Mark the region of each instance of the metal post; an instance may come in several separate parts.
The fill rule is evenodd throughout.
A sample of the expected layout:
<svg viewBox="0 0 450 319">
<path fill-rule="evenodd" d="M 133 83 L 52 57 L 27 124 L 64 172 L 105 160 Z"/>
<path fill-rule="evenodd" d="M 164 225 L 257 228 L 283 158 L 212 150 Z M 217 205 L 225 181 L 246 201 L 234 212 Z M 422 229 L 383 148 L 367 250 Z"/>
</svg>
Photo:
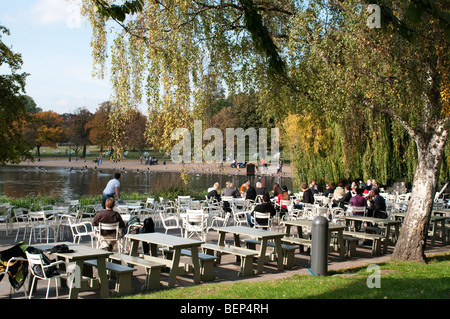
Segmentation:
<svg viewBox="0 0 450 319">
<path fill-rule="evenodd" d="M 314 218 L 312 225 L 312 233 L 311 256 L 311 270 L 314 275 L 319 276 L 323 276 L 327 275 L 328 249 L 329 242 L 328 239 L 328 220 L 322 216 L 318 216 Z"/>
</svg>

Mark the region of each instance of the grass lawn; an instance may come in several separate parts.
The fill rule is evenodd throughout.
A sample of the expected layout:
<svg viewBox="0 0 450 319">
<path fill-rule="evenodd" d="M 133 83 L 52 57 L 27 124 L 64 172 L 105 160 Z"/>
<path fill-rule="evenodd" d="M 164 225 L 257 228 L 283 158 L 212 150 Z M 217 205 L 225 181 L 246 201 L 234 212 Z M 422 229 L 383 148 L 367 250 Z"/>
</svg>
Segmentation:
<svg viewBox="0 0 450 319">
<path fill-rule="evenodd" d="M 380 288 L 368 288 L 367 282 L 372 280 L 373 272 L 367 272 L 367 266 L 359 268 L 336 272 L 329 272 L 329 276 L 315 277 L 311 275 L 295 275 L 287 279 L 268 281 L 223 284 L 207 284 L 184 288 L 180 288 L 130 296 L 124 298 L 131 299 L 450 299 L 450 254 L 431 258 L 428 264 L 394 261 L 378 265 L 380 270 Z"/>
</svg>

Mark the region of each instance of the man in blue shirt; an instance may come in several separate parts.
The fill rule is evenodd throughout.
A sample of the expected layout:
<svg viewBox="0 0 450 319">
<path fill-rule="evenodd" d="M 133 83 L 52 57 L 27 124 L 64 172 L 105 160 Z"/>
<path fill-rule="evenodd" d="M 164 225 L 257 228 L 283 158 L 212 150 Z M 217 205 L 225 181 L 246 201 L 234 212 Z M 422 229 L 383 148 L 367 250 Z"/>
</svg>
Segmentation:
<svg viewBox="0 0 450 319">
<path fill-rule="evenodd" d="M 113 199 L 116 195 L 117 197 L 118 202 L 123 202 L 120 198 L 120 194 L 119 190 L 120 184 L 119 180 L 121 176 L 120 173 L 115 173 L 114 178 L 109 181 L 105 188 L 103 192 L 102 201 L 102 205 L 103 209 L 105 209 L 105 205 L 106 199 L 112 197 Z"/>
</svg>

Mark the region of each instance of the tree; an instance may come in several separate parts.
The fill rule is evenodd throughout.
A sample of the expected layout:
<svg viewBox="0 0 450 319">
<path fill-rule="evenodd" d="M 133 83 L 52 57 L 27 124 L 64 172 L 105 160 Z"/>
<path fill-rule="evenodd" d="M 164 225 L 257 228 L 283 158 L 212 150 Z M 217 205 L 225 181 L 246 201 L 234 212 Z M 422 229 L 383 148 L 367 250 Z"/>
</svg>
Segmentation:
<svg viewBox="0 0 450 319">
<path fill-rule="evenodd" d="M 0 163 L 3 165 L 9 162 L 13 163 L 17 163 L 21 161 L 22 157 L 28 158 L 32 158 L 30 152 L 32 146 L 23 139 L 22 134 L 22 128 L 28 119 L 25 104 L 21 94 L 25 92 L 25 82 L 27 75 L 26 73 L 18 73 L 22 64 L 22 59 L 20 54 L 14 52 L 3 42 L 2 37 L 3 34 L 9 35 L 9 30 L 0 25 L 0 68 L 5 70 L 9 69 L 10 74 L 0 74 L 0 146 Z"/>
<path fill-rule="evenodd" d="M 109 115 L 111 111 L 112 107 L 112 103 L 110 101 L 101 103 L 99 107 L 87 125 L 89 132 L 89 138 L 92 143 L 99 146 L 101 153 L 104 148 L 111 148 L 111 135 L 110 130 Z"/>
<path fill-rule="evenodd" d="M 40 157 L 40 147 L 44 145 L 49 146 L 56 146 L 57 143 L 60 142 L 63 136 L 63 120 L 60 115 L 55 112 L 51 111 L 44 111 L 33 114 L 29 123 L 24 126 L 23 133 L 24 139 L 29 143 L 33 145 L 37 148 L 37 156 Z"/>
<path fill-rule="evenodd" d="M 147 117 L 137 110 L 133 110 L 131 115 L 126 125 L 126 131 L 125 133 L 128 147 L 132 149 L 139 149 L 140 156 L 147 145 L 148 145 L 147 140 L 145 137 L 145 132 L 147 124 Z"/>
<path fill-rule="evenodd" d="M 80 157 L 85 158 L 86 156 L 86 148 L 90 141 L 89 138 L 91 128 L 89 125 L 89 123 L 93 117 L 93 115 L 90 111 L 85 108 L 78 108 L 75 112 L 74 116 L 69 124 L 69 133 L 70 139 L 68 140 L 77 147 L 81 146 L 83 150 L 82 156 Z M 78 158 L 78 150 L 76 147 L 76 153 Z"/>
<path fill-rule="evenodd" d="M 417 152 L 417 165 L 414 178 L 411 199 L 400 237 L 395 248 L 394 257 L 398 259 L 424 261 L 425 240 L 448 133 L 448 115 L 445 111 L 445 101 L 442 94 L 449 85 L 444 76 L 450 72 L 448 42 L 444 35 L 444 31 L 433 17 L 426 14 L 417 22 L 415 29 L 419 35 L 414 41 L 408 41 L 404 36 L 391 26 L 387 26 L 385 30 L 370 29 L 366 27 L 366 16 L 362 15 L 358 1 L 330 2 L 323 8 L 322 3 L 312 1 L 309 7 L 297 15 L 298 26 L 292 29 L 290 41 L 301 45 L 301 49 L 294 54 L 302 67 L 296 70 L 292 70 L 296 77 L 302 80 L 297 83 L 308 83 L 309 75 L 316 82 L 309 85 L 309 95 L 305 95 L 302 102 L 312 111 L 314 107 L 321 112 L 336 113 L 336 118 L 352 109 L 360 109 L 359 113 L 369 111 L 386 114 L 406 131 L 415 144 Z M 398 2 L 396 6 L 395 15 L 402 16 L 407 13 L 408 4 Z M 434 1 L 440 8 L 445 9 L 444 2 Z M 324 11 L 328 14 L 320 16 Z"/>
<path fill-rule="evenodd" d="M 389 140 L 385 134 L 390 127 L 395 132 L 400 126 L 416 146 L 417 165 L 414 178 L 411 201 L 400 237 L 395 250 L 395 257 L 407 260 L 424 260 L 425 236 L 444 152 L 448 129 L 448 76 L 449 72 L 448 27 L 448 1 L 438 0 L 413 1 L 382 1 L 384 10 L 383 30 L 367 28 L 366 22 L 369 15 L 359 1 L 309 1 L 304 3 L 293 1 L 186 1 L 182 2 L 162 1 L 138 1 L 114 7 L 109 1 L 83 0 L 84 12 L 94 28 L 93 48 L 97 66 L 101 66 L 106 56 L 106 20 L 111 18 L 120 28 L 111 51 L 115 62 L 113 70 L 117 75 L 112 81 L 119 109 L 126 109 L 142 85 L 145 72 L 148 104 L 164 116 L 170 131 L 176 125 L 185 123 L 172 115 L 182 110 L 187 113 L 198 107 L 199 90 L 190 90 L 191 84 L 201 83 L 212 68 L 219 74 L 232 94 L 254 88 L 268 115 L 280 123 L 290 114 L 296 114 L 305 121 L 308 114 L 326 124 L 331 122 L 337 135 L 351 142 L 351 135 L 342 134 L 342 128 L 352 124 L 354 119 L 375 120 L 367 130 L 373 134 L 352 147 L 366 147 L 364 162 L 373 163 L 371 157 L 380 159 L 389 155 L 382 147 Z M 392 153 L 399 157 L 400 148 L 393 143 Z M 375 143 L 366 142 L 375 135 Z"/>
</svg>

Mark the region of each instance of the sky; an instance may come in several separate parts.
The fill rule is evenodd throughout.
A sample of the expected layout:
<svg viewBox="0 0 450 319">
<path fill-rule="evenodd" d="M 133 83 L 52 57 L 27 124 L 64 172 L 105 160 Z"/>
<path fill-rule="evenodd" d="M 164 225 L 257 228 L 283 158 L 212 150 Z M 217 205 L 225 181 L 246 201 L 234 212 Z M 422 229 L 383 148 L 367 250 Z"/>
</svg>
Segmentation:
<svg viewBox="0 0 450 319">
<path fill-rule="evenodd" d="M 90 44 L 91 36 L 90 25 L 79 15 L 79 0 L 21 0 L 17 1 L 5 0 L 0 0 L 0 24 L 10 30 L 10 36 L 2 35 L 2 41 L 16 53 L 21 53 L 23 62 L 21 72 L 29 73 L 26 82 L 26 95 L 32 96 L 38 107 L 45 111 L 51 110 L 60 114 L 67 113 L 73 113 L 78 107 L 84 107 L 94 113 L 101 103 L 110 100 L 112 91 L 108 75 L 103 80 L 92 77 L 93 63 Z M 0 73 L 6 73 L 4 69 L 0 69 Z"/>
</svg>

